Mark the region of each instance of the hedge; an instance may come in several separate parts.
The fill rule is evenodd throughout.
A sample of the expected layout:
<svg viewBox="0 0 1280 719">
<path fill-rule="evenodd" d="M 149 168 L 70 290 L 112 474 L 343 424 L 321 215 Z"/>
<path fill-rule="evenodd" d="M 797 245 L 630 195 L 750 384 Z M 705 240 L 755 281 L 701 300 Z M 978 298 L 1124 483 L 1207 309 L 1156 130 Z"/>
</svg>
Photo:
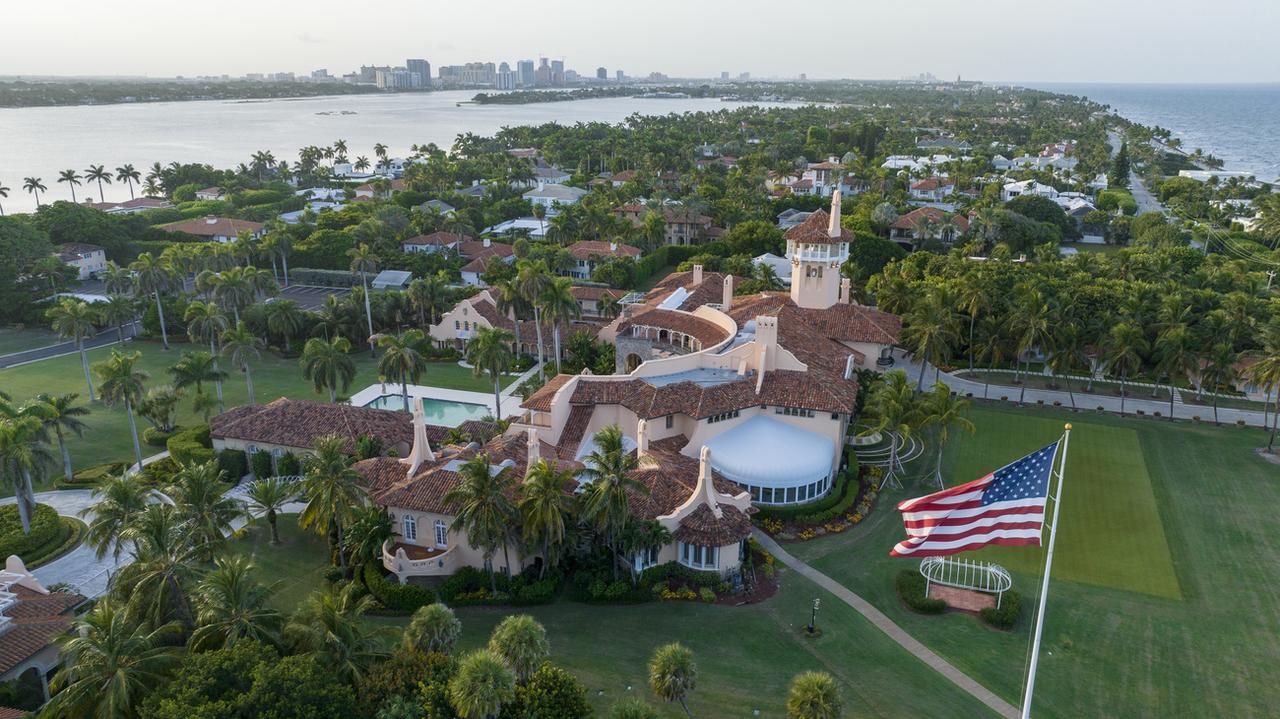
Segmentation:
<svg viewBox="0 0 1280 719">
<path fill-rule="evenodd" d="M 278 473 L 281 476 L 295 476 L 302 474 L 301 462 L 297 456 L 291 452 L 285 452 L 279 459 L 277 463 Z"/>
<path fill-rule="evenodd" d="M 850 455 L 848 468 L 836 478 L 836 486 L 826 495 L 812 502 L 784 507 L 761 507 L 756 515 L 757 519 L 775 519 L 781 521 L 798 521 L 806 523 L 820 523 L 838 515 L 856 500 L 861 485 L 858 480 L 859 468 L 856 460 Z"/>
<path fill-rule="evenodd" d="M 51 543 L 60 542 L 63 537 L 64 525 L 60 522 L 58 513 L 49 505 L 38 504 L 31 520 L 30 533 L 23 533 L 19 512 L 16 504 L 0 505 L 0 558 L 15 555 L 21 557 L 34 555 Z"/>
<path fill-rule="evenodd" d="M 220 451 L 216 454 L 219 469 L 225 472 L 225 478 L 229 481 L 237 484 L 248 472 L 248 461 L 244 451 L 228 448 Z"/>
<path fill-rule="evenodd" d="M 939 614 L 946 610 L 947 604 L 941 599 L 930 598 L 926 596 L 926 578 L 917 570 L 902 570 L 898 575 L 896 581 L 897 592 L 901 599 L 914 611 L 926 614 Z"/>
<path fill-rule="evenodd" d="M 1015 590 L 1007 590 L 1001 598 L 999 608 L 985 608 L 981 610 L 980 615 L 981 619 L 990 626 L 1006 630 L 1011 629 L 1015 626 L 1020 615 L 1022 596 Z"/>
<path fill-rule="evenodd" d="M 385 576 L 376 562 L 365 562 L 362 574 L 364 584 L 385 609 L 391 612 L 409 614 L 421 607 L 433 603 L 436 599 L 435 592 L 428 588 L 410 584 L 402 584 Z"/>
<path fill-rule="evenodd" d="M 257 451 L 252 454 L 250 458 L 250 466 L 255 479 L 263 479 L 272 476 L 272 461 L 271 454 L 265 451 Z"/>
<path fill-rule="evenodd" d="M 125 462 L 112 462 L 91 466 L 74 473 L 73 478 L 73 484 L 90 484 L 99 482 L 112 476 L 117 475 L 123 472 L 127 465 Z"/>
<path fill-rule="evenodd" d="M 718 572 L 694 570 L 675 561 L 671 561 L 645 570 L 641 574 L 641 582 L 651 584 L 666 581 L 677 581 L 701 588 L 706 587 L 714 588 L 725 580 Z"/>
<path fill-rule="evenodd" d="M 560 575 L 554 573 L 541 580 L 521 574 L 511 578 L 502 573 L 491 573 L 472 567 L 462 567 L 439 587 L 440 599 L 451 606 L 494 605 L 506 604 L 515 605 L 526 605 L 547 604 L 554 600 Z M 491 585 L 496 585 L 498 592 L 495 597 L 491 592 Z"/>
<path fill-rule="evenodd" d="M 154 427 L 148 427 L 144 429 L 142 436 L 144 443 L 154 447 L 164 447 L 169 439 L 176 434 L 176 430 L 173 432 L 167 432 Z"/>
<path fill-rule="evenodd" d="M 79 545 L 83 540 L 88 531 L 87 525 L 82 521 L 69 517 L 58 516 L 62 530 L 56 534 L 54 539 L 44 546 L 36 549 L 23 557 L 24 565 L 29 569 L 33 569 L 59 558 Z"/>
<path fill-rule="evenodd" d="M 201 464 L 215 460 L 215 454 L 211 447 L 210 434 L 208 424 L 191 428 L 177 433 L 170 437 L 166 445 L 171 457 L 181 465 Z"/>
</svg>

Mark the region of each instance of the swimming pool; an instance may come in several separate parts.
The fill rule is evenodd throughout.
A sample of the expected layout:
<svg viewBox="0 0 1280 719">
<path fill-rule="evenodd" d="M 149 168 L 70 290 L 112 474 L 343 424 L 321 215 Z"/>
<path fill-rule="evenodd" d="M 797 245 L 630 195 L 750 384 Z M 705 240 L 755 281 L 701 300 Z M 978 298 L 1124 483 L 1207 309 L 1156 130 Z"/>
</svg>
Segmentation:
<svg viewBox="0 0 1280 719">
<path fill-rule="evenodd" d="M 468 420 L 478 420 L 491 414 L 491 410 L 483 405 L 428 398 L 422 399 L 426 423 L 435 425 L 455 427 Z M 400 394 L 386 394 L 375 398 L 362 406 L 371 408 L 404 411 L 405 408 L 403 398 Z"/>
</svg>

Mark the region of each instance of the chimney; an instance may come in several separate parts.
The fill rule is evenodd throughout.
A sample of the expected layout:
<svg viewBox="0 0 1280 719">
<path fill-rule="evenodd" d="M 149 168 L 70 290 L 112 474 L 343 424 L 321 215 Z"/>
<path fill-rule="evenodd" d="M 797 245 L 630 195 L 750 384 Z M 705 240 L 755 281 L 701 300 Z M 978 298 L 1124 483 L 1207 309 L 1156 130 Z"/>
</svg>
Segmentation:
<svg viewBox="0 0 1280 719">
<path fill-rule="evenodd" d="M 715 517 L 720 518 L 724 515 L 718 502 L 712 474 L 712 468 L 710 462 L 711 450 L 705 445 L 701 448 L 698 481 L 696 492 L 712 511 Z"/>
<path fill-rule="evenodd" d="M 840 290 L 840 301 L 846 304 L 852 304 L 851 291 L 851 280 L 846 277 L 841 279 Z"/>
<path fill-rule="evenodd" d="M 726 312 L 730 310 L 732 305 L 734 281 L 732 274 L 726 274 L 723 283 L 722 310 Z"/>
<path fill-rule="evenodd" d="M 611 241 L 609 247 L 610 245 L 610 251 L 612 252 L 616 252 L 618 248 L 618 243 L 615 241 Z"/>
<path fill-rule="evenodd" d="M 537 434 L 536 428 L 531 427 L 527 429 L 527 467 L 531 467 L 540 460 L 540 443 Z"/>
<path fill-rule="evenodd" d="M 480 180 L 476 179 L 477 180 L 473 180 L 471 185 L 472 187 L 476 187 L 480 185 Z"/>
<path fill-rule="evenodd" d="M 411 478 L 423 464 L 435 461 L 435 456 L 430 446 L 426 431 L 425 415 L 421 398 L 412 398 L 412 418 L 414 437 L 412 449 L 408 458 L 401 460 L 402 463 L 410 465 L 407 474 Z"/>
<path fill-rule="evenodd" d="M 695 264 L 693 267 L 693 285 L 700 285 L 703 280 L 703 265 L 699 264 Z"/>
<path fill-rule="evenodd" d="M 837 238 L 841 236 L 841 193 L 837 190 L 832 193 L 831 207 L 827 234 L 833 238 Z"/>
<path fill-rule="evenodd" d="M 647 421 L 641 418 L 637 424 L 636 436 L 637 446 L 637 456 L 644 456 L 648 454 L 649 446 L 649 438 L 647 430 Z"/>
<path fill-rule="evenodd" d="M 485 237 L 487 238 L 483 238 L 483 247 L 488 249 L 491 245 L 491 238 Z"/>
<path fill-rule="evenodd" d="M 205 217 L 206 224 L 213 225 L 218 222 L 218 217 L 210 215 Z"/>
<path fill-rule="evenodd" d="M 776 350 L 778 334 L 777 317 L 762 315 L 755 318 L 756 326 L 755 341 L 757 345 L 757 371 L 756 394 L 760 393 L 765 373 L 772 369 L 776 363 Z"/>
</svg>

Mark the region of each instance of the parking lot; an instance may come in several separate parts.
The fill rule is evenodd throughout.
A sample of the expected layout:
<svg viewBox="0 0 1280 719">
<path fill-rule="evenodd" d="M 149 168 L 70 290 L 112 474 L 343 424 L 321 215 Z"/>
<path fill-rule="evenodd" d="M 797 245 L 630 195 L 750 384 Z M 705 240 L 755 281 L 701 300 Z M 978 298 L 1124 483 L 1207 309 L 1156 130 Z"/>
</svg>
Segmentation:
<svg viewBox="0 0 1280 719">
<path fill-rule="evenodd" d="M 340 297 L 350 293 L 349 288 L 339 288 L 299 285 L 292 285 L 281 289 L 278 297 L 295 301 L 304 309 L 313 310 L 322 306 L 328 296 L 335 295 Z"/>
</svg>

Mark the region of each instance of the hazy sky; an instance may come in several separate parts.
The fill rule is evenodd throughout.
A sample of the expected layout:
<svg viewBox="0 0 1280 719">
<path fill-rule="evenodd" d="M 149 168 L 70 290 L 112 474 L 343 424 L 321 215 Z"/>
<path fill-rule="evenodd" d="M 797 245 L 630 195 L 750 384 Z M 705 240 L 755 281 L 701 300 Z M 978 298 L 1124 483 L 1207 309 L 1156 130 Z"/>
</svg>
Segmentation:
<svg viewBox="0 0 1280 719">
<path fill-rule="evenodd" d="M 424 57 L 435 67 L 475 60 L 506 61 L 540 56 L 565 57 L 567 66 L 587 75 L 600 65 L 639 76 L 655 70 L 675 76 L 706 76 L 749 71 L 755 76 L 894 78 L 922 72 L 976 79 L 1079 82 L 1280 82 L 1280 61 L 1273 35 L 1280 22 L 1278 0 L 928 0 L 835 0 L 795 3 L 761 0 L 486 0 L 471 2 L 427 0 L 222 0 L 182 3 L 171 0 L 7 0 L 0 12 L 0 74 L 133 74 L 157 76 L 287 71 L 304 72 L 323 67 L 338 75 L 362 64 L 402 64 L 406 57 Z"/>
</svg>

